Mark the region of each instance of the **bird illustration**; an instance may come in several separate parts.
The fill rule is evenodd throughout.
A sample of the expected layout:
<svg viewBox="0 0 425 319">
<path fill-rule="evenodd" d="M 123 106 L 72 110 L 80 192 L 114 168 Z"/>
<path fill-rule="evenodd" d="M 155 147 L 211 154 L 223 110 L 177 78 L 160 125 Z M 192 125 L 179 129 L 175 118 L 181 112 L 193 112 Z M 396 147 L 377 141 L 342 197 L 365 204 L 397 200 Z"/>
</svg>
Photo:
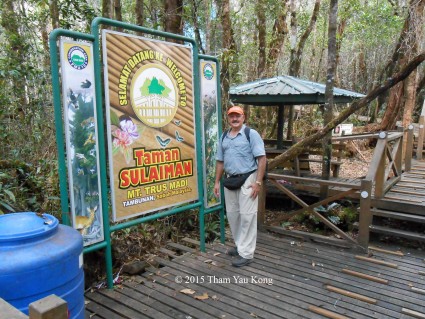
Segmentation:
<svg viewBox="0 0 425 319">
<path fill-rule="evenodd" d="M 184 138 L 180 136 L 179 132 L 176 130 L 175 133 L 176 140 L 179 142 L 183 142 L 184 140 Z"/>
<path fill-rule="evenodd" d="M 165 148 L 171 141 L 171 139 L 170 138 L 164 139 L 163 140 L 160 136 L 156 135 L 156 138 L 158 142 L 161 146 L 163 148 Z"/>
<path fill-rule="evenodd" d="M 90 128 L 94 126 L 94 117 L 90 117 L 86 119 L 81 122 L 81 126 L 83 127 Z"/>
<path fill-rule="evenodd" d="M 81 88 L 90 88 L 91 84 L 91 83 L 87 78 L 85 81 L 81 82 Z"/>
<path fill-rule="evenodd" d="M 89 214 L 89 216 L 76 216 L 75 219 L 76 223 L 74 228 L 78 230 L 83 236 L 87 234 L 87 229 L 92 225 L 95 218 L 95 214 L 98 208 L 97 204 L 94 208 L 87 207 L 87 211 Z"/>
<path fill-rule="evenodd" d="M 90 132 L 88 137 L 83 146 L 85 146 L 90 144 L 94 144 L 95 142 L 95 137 L 93 133 L 94 132 Z"/>
<path fill-rule="evenodd" d="M 76 97 L 72 89 L 71 88 L 69 89 L 70 93 L 69 97 L 70 101 L 70 104 L 69 102 L 68 107 L 72 106 L 76 109 L 80 108 L 79 107 L 78 99 L 81 95 L 81 93 L 79 93 Z"/>
<path fill-rule="evenodd" d="M 78 159 L 83 161 L 84 162 L 88 161 L 87 160 L 84 154 L 78 153 L 75 154 L 75 155 L 77 158 Z"/>
</svg>

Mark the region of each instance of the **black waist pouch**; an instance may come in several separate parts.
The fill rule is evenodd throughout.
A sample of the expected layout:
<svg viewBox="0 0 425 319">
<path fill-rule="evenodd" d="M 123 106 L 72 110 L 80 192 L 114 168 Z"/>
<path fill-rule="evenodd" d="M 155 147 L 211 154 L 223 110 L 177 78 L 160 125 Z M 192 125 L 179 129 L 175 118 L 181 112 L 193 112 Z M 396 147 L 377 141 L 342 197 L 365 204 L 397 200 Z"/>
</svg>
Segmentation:
<svg viewBox="0 0 425 319">
<path fill-rule="evenodd" d="M 225 175 L 223 182 L 223 186 L 230 190 L 236 190 L 240 188 L 242 188 L 241 187 L 249 176 L 256 171 L 252 171 L 244 174 L 230 175 Z"/>
</svg>

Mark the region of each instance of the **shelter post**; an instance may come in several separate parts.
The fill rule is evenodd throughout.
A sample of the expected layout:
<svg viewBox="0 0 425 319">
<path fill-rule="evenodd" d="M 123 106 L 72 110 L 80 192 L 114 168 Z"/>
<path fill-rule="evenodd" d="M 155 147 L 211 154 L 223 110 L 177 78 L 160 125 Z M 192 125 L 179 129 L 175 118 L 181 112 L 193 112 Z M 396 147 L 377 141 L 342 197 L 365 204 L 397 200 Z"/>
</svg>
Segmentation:
<svg viewBox="0 0 425 319">
<path fill-rule="evenodd" d="M 282 149 L 283 147 L 283 139 L 284 121 L 284 104 L 279 104 L 278 107 L 278 114 L 277 133 L 277 149 Z"/>
</svg>

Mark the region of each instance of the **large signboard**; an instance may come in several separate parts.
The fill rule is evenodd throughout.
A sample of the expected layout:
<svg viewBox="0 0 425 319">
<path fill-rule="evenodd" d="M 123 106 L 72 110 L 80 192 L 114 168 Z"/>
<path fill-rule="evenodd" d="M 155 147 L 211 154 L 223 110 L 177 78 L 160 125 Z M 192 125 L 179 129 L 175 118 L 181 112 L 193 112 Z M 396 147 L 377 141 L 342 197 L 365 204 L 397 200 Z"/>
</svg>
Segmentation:
<svg viewBox="0 0 425 319">
<path fill-rule="evenodd" d="M 201 90 L 202 118 L 203 130 L 203 157 L 205 161 L 204 164 L 204 191 L 205 207 L 209 208 L 221 204 L 221 199 L 214 196 L 214 186 L 215 182 L 217 145 L 220 134 L 218 130 L 218 101 L 217 94 L 218 90 L 217 81 L 217 67 L 216 62 L 201 60 L 200 64 Z"/>
<path fill-rule="evenodd" d="M 106 69 L 105 78 L 110 176 L 114 221 L 144 214 L 198 199 L 195 140 L 195 131 L 193 81 L 193 60 L 191 47 L 111 31 L 103 30 L 103 52 Z"/>
<path fill-rule="evenodd" d="M 100 198 L 100 187 L 97 138 L 96 113 L 94 82 L 93 49 L 91 43 L 84 43 L 62 39 L 60 44 L 62 81 L 62 91 L 68 167 L 70 202 L 73 227 L 80 231 L 83 236 L 85 246 L 103 241 L 104 235 Z"/>
</svg>

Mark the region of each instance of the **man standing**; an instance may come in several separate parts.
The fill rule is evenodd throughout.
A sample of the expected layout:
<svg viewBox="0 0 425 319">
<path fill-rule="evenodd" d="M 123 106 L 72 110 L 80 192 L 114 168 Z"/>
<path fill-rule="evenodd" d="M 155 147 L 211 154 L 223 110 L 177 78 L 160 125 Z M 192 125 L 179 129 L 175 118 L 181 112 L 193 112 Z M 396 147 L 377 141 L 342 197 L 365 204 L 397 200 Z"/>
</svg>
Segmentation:
<svg viewBox="0 0 425 319">
<path fill-rule="evenodd" d="M 249 264 L 253 259 L 256 244 L 257 228 L 258 195 L 260 191 L 267 161 L 265 153 L 264 143 L 257 131 L 249 128 L 249 133 L 246 133 L 244 122 L 245 118 L 244 112 L 242 108 L 238 106 L 233 106 L 227 112 L 228 121 L 231 128 L 220 139 L 217 152 L 216 163 L 216 177 L 214 189 L 214 193 L 218 198 L 220 189 L 220 180 L 224 173 L 226 177 L 250 173 L 243 185 L 238 189 L 232 190 L 224 188 L 225 201 L 228 221 L 236 247 L 226 252 L 232 256 L 238 256 L 238 258 L 232 262 L 232 266 L 239 267 Z"/>
</svg>

